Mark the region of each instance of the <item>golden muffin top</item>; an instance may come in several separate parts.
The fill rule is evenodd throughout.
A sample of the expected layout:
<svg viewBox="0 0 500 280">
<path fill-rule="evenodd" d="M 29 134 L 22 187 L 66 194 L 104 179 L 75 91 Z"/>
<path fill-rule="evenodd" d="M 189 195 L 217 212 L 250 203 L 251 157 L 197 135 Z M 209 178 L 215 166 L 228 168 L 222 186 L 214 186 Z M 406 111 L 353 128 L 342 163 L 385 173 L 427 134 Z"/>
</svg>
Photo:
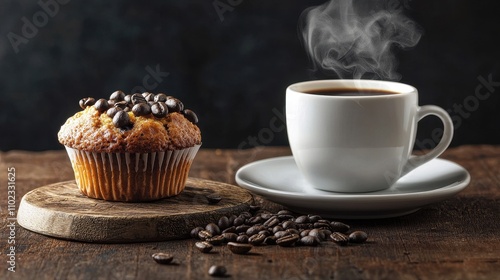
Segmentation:
<svg viewBox="0 0 500 280">
<path fill-rule="evenodd" d="M 161 93 L 157 94 L 147 93 L 126 95 L 121 91 L 116 91 L 107 99 L 82 98 L 79 103 L 83 110 L 70 117 L 62 126 L 58 134 L 58 139 L 61 144 L 79 150 L 95 152 L 120 153 L 124 152 L 135 153 L 145 153 L 172 150 L 177 150 L 201 144 L 201 133 L 197 125 L 198 119 L 196 115 L 192 110 L 184 109 L 184 105 L 179 99 Z"/>
</svg>

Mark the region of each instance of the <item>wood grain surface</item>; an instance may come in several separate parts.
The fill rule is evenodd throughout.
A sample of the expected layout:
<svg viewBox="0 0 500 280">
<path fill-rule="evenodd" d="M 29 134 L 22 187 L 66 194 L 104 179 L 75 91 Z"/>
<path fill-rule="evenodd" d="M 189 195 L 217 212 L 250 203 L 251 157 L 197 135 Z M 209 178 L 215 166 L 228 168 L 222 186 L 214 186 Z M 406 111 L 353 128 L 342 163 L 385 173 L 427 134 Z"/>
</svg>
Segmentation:
<svg viewBox="0 0 500 280">
<path fill-rule="evenodd" d="M 17 208 L 22 196 L 29 191 L 41 186 L 74 179 L 70 164 L 64 151 L 27 152 L 13 151 L 0 153 L 0 184 L 2 188 L 0 195 L 2 226 L 0 230 L 0 279 L 214 279 L 206 273 L 211 265 L 225 265 L 232 279 L 500 279 L 500 146 L 476 146 L 462 146 L 449 149 L 440 157 L 456 162 L 468 170 L 472 178 L 469 187 L 454 197 L 428 206 L 413 214 L 395 218 L 375 220 L 344 220 L 351 228 L 365 231 L 370 236 L 367 243 L 354 246 L 339 247 L 329 242 L 316 247 L 299 247 L 283 248 L 276 246 L 260 246 L 253 249 L 251 255 L 234 255 L 224 246 L 216 246 L 211 254 L 202 254 L 194 248 L 195 240 L 190 239 L 156 242 L 121 244 L 102 244 L 68 241 L 49 237 L 26 230 L 14 222 L 15 244 L 9 244 L 11 220 L 7 209 L 7 169 L 15 167 L 15 200 Z M 291 154 L 288 148 L 260 147 L 249 150 L 200 150 L 189 176 L 234 184 L 234 173 L 243 165 L 254 160 Z M 174 255 L 174 265 L 159 265 L 152 260 L 151 253 L 166 252 Z M 274 211 L 283 208 L 256 196 L 256 201 L 265 208 Z M 15 247 L 15 272 L 10 272 L 8 263 L 11 246 Z"/>
<path fill-rule="evenodd" d="M 252 195 L 247 191 L 235 186 L 219 182 L 195 178 L 188 178 L 184 191 L 178 196 L 145 203 L 110 202 L 86 197 L 79 190 L 75 181 L 61 182 L 40 187 L 27 193 L 23 197 L 18 211 L 17 222 L 23 227 L 32 231 L 54 237 L 72 240 L 90 242 L 113 243 L 159 241 L 187 238 L 192 228 L 209 223 L 224 215 L 238 214 L 249 209 L 249 205 L 253 203 Z M 210 204 L 205 196 L 215 194 L 223 198 L 218 204 Z"/>
</svg>

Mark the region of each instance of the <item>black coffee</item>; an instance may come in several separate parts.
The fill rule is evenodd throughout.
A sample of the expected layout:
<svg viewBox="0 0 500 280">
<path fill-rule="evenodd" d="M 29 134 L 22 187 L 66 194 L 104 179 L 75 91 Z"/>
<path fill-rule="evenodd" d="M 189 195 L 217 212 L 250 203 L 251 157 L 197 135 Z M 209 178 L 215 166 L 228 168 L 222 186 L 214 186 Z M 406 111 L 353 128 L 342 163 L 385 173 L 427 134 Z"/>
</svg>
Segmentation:
<svg viewBox="0 0 500 280">
<path fill-rule="evenodd" d="M 319 89 L 307 91 L 305 93 L 322 95 L 341 96 L 369 96 L 388 95 L 397 94 L 397 92 L 388 91 L 384 90 L 372 89 L 365 89 L 345 88 L 326 88 L 322 89 Z"/>
</svg>

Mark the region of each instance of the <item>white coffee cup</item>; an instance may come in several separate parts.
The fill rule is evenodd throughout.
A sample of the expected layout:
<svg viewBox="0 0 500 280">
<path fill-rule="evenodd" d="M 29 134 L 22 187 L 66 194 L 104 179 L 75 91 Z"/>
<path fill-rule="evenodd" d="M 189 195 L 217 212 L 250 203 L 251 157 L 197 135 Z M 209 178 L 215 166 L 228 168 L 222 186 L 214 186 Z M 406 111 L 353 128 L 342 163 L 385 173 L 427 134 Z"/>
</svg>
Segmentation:
<svg viewBox="0 0 500 280">
<path fill-rule="evenodd" d="M 395 82 L 368 80 L 318 80 L 293 84 L 286 89 L 286 118 L 288 138 L 294 159 L 302 175 L 311 186 L 317 189 L 338 192 L 369 192 L 388 188 L 403 176 L 415 168 L 439 156 L 449 145 L 453 136 L 453 123 L 447 112 L 441 108 L 434 105 L 418 106 L 418 90 L 410 85 Z M 417 128 L 418 121 L 429 115 L 434 115 L 440 118 L 443 124 L 443 136 L 435 148 L 424 155 L 416 156 L 412 154 Z M 379 91 L 390 92 L 389 94 L 345 96 L 334 94 L 319 94 L 314 92 L 327 90 L 337 92 L 357 89 L 362 92 Z"/>
</svg>

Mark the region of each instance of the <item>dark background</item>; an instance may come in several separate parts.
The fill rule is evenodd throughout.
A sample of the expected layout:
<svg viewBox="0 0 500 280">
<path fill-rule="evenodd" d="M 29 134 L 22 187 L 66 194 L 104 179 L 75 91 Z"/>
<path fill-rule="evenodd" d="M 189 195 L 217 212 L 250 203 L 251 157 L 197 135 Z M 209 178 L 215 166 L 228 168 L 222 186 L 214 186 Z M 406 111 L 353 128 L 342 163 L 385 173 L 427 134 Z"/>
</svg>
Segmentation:
<svg viewBox="0 0 500 280">
<path fill-rule="evenodd" d="M 0 150 L 24 149 L 29 150 L 62 149 L 57 140 L 57 132 L 66 119 L 78 110 L 78 100 L 84 96 L 105 97 L 117 89 L 130 92 L 141 87 L 152 92 L 164 92 L 177 97 L 198 114 L 205 148 L 249 148 L 256 145 L 287 145 L 286 132 L 281 129 L 286 85 L 299 81 L 326 78 L 323 74 L 313 72 L 298 37 L 297 22 L 303 9 L 326 1 L 252 0 L 186 1 L 67 1 L 57 5 L 58 10 L 50 16 L 36 1 L 0 0 Z M 497 43 L 500 32 L 499 5 L 494 1 L 431 1 L 389 0 L 391 7 L 400 7 L 423 28 L 424 34 L 418 45 L 410 50 L 397 52 L 399 60 L 398 72 L 403 76 L 401 81 L 416 86 L 420 93 L 420 104 L 436 104 L 449 111 L 455 122 L 455 137 L 451 145 L 474 144 L 500 144 L 500 112 L 497 108 L 499 103 L 500 81 L 499 69 L 500 51 Z M 430 118 L 420 122 L 417 148 L 429 148 L 434 141 L 432 137 L 439 122 Z M 479 77 L 496 82 L 488 88 L 483 86 L 480 97 L 476 96 L 476 88 L 482 85 Z M 26 33 L 26 20 L 39 25 L 33 33 Z M 218 13 L 213 3 L 225 3 L 227 10 Z M 16 47 L 11 43 L 13 34 L 24 37 Z M 149 72 L 160 71 L 155 79 Z"/>
</svg>

